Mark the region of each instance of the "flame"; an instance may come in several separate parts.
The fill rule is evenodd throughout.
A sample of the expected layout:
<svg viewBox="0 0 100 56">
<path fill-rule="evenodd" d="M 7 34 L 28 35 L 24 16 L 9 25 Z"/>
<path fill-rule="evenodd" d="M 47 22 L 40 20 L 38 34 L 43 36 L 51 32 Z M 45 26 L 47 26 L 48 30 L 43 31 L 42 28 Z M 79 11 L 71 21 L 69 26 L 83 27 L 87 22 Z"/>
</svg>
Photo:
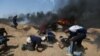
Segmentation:
<svg viewBox="0 0 100 56">
<path fill-rule="evenodd" d="M 57 21 L 57 23 L 62 25 L 66 25 L 70 23 L 70 21 L 66 19 L 61 19 Z"/>
</svg>

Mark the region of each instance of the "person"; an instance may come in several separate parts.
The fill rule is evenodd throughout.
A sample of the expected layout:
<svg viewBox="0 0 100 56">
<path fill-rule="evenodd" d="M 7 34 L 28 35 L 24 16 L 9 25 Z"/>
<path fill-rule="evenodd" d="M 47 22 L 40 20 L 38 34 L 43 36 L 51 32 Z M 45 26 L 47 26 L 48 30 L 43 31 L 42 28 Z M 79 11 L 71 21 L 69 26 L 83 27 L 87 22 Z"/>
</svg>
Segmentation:
<svg viewBox="0 0 100 56">
<path fill-rule="evenodd" d="M 30 45 L 31 44 L 33 48 L 34 51 L 35 49 L 36 47 L 37 49 L 42 46 L 41 42 L 46 39 L 44 38 L 42 38 L 38 36 L 32 35 L 31 36 L 26 39 L 28 40 L 26 40 L 28 45 Z M 37 48 L 36 46 L 37 44 Z"/>
<path fill-rule="evenodd" d="M 46 34 L 46 24 L 44 23 L 42 24 L 41 25 L 39 31 L 39 35 L 43 35 Z"/>
<path fill-rule="evenodd" d="M 18 29 L 17 28 L 18 24 L 17 21 L 17 15 L 13 17 L 13 20 L 14 28 Z"/>
<path fill-rule="evenodd" d="M 53 43 L 55 39 L 55 34 L 50 30 L 48 30 L 47 33 L 47 38 L 48 42 Z"/>
<path fill-rule="evenodd" d="M 73 26 L 69 27 L 68 31 L 70 35 L 67 40 L 68 41 L 74 42 L 73 43 L 73 49 L 72 54 L 75 48 L 75 42 L 78 47 L 82 47 L 82 43 L 83 39 L 87 38 L 86 37 L 86 34 L 87 32 L 85 28 L 81 26 L 77 25 L 71 25 Z"/>
<path fill-rule="evenodd" d="M 0 28 L 0 45 L 4 44 L 5 47 L 9 46 L 7 44 L 7 40 L 8 40 L 6 36 L 7 36 L 8 33 L 6 32 L 5 28 Z M 6 35 L 5 36 L 5 34 L 6 34 Z"/>
<path fill-rule="evenodd" d="M 8 34 L 5 29 L 6 28 L 0 28 L 0 35 L 4 36 L 5 33 L 7 35 Z"/>
<path fill-rule="evenodd" d="M 53 23 L 49 25 L 49 29 L 50 28 L 54 31 L 58 30 L 57 29 L 57 23 Z"/>
</svg>

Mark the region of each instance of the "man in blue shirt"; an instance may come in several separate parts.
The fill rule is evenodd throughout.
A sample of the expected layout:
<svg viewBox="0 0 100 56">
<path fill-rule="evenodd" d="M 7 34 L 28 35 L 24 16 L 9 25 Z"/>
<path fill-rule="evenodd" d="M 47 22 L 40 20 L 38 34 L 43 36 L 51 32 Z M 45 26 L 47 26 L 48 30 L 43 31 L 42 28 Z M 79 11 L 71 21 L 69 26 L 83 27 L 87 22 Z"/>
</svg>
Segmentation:
<svg viewBox="0 0 100 56">
<path fill-rule="evenodd" d="M 41 43 L 41 42 L 45 40 L 46 39 L 38 36 L 32 35 L 31 36 L 27 38 L 27 44 L 32 44 L 32 46 L 34 51 L 36 47 L 37 48 L 42 46 Z M 37 44 L 37 47 L 36 46 Z"/>
</svg>

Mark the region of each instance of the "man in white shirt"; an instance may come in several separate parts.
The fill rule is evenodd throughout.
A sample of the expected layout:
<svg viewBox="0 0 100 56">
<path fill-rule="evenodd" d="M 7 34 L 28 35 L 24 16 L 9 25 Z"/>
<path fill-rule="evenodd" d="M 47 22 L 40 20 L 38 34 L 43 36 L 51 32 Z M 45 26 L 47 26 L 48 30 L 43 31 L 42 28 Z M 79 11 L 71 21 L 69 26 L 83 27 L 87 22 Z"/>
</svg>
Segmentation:
<svg viewBox="0 0 100 56">
<path fill-rule="evenodd" d="M 67 41 L 73 41 L 73 49 L 74 51 L 74 46 L 77 45 L 78 47 L 82 47 L 82 40 L 86 38 L 86 34 L 87 32 L 85 28 L 81 26 L 77 25 L 72 25 L 74 26 L 69 27 L 68 31 L 70 35 Z M 72 52 L 73 54 L 73 51 Z"/>
<path fill-rule="evenodd" d="M 70 35 L 68 39 L 68 40 L 77 41 L 78 41 L 77 44 L 80 46 L 81 46 L 81 44 L 82 41 L 86 36 L 87 31 L 86 30 L 84 27 L 78 25 L 74 25 L 70 27 L 69 27 L 68 31 Z M 78 44 L 79 42 L 80 42 L 80 44 Z M 78 40 L 82 40 L 80 41 Z"/>
<path fill-rule="evenodd" d="M 68 29 L 68 30 L 72 32 L 76 32 L 78 29 L 82 29 L 83 27 L 78 25 L 74 25 L 72 26 Z"/>
</svg>

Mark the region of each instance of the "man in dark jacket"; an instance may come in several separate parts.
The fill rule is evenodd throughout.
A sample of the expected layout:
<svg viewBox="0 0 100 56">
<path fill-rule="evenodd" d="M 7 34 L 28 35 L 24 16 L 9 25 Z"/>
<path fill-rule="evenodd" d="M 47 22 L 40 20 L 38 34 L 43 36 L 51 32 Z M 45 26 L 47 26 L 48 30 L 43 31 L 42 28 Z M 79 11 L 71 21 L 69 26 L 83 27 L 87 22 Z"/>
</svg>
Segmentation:
<svg viewBox="0 0 100 56">
<path fill-rule="evenodd" d="M 0 28 L 0 46 L 2 44 L 6 45 L 4 46 L 7 47 L 7 37 L 6 37 L 8 33 L 6 32 L 5 28 Z M 6 35 L 5 36 L 5 34 L 6 34 Z"/>
<path fill-rule="evenodd" d="M 34 49 L 42 46 L 41 43 L 44 39 L 45 40 L 46 39 L 38 36 L 32 35 L 29 37 L 28 37 L 26 41 L 27 41 L 27 44 L 32 44 L 33 50 L 36 50 Z M 37 47 L 36 46 L 37 44 Z"/>
<path fill-rule="evenodd" d="M 17 29 L 18 24 L 17 21 L 17 15 L 13 17 L 13 23 L 15 28 Z"/>
<path fill-rule="evenodd" d="M 47 31 L 47 38 L 48 42 L 53 43 L 56 39 L 55 38 L 55 34 L 50 30 L 51 31 Z"/>
</svg>

